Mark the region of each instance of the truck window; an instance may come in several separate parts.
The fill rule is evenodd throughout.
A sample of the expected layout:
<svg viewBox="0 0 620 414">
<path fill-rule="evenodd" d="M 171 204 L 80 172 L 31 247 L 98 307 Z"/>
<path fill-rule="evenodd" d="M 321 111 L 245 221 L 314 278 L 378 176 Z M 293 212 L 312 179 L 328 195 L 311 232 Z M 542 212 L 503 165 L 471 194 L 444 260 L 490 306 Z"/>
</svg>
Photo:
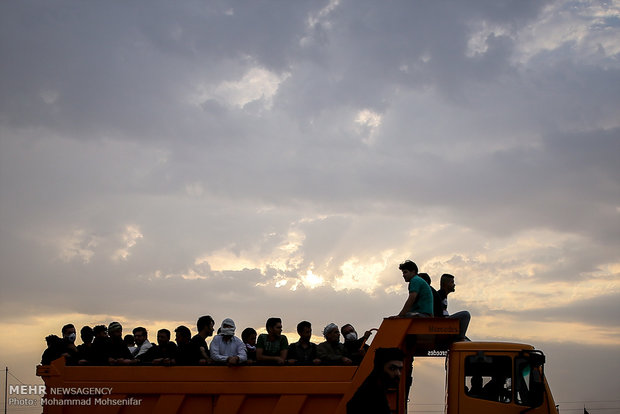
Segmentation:
<svg viewBox="0 0 620 414">
<path fill-rule="evenodd" d="M 511 358 L 507 356 L 487 355 L 480 354 L 465 357 L 465 394 L 470 397 L 506 403 L 512 402 L 512 363 Z"/>
</svg>

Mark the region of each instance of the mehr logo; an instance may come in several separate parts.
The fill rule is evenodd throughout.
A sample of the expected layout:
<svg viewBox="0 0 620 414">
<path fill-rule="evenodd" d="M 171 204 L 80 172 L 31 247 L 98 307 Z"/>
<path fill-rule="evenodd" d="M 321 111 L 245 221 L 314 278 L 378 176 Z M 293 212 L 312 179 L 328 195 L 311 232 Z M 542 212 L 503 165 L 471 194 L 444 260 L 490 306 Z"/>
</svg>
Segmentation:
<svg viewBox="0 0 620 414">
<path fill-rule="evenodd" d="M 14 395 L 41 395 L 45 394 L 46 390 L 45 385 L 9 385 L 9 394 Z"/>
</svg>

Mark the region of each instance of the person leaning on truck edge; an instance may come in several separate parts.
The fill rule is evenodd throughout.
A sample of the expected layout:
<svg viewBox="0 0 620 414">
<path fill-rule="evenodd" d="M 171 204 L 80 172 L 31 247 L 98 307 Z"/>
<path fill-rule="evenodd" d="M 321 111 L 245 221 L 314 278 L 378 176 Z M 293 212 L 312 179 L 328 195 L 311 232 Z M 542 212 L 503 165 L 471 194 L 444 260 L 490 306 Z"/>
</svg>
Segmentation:
<svg viewBox="0 0 620 414">
<path fill-rule="evenodd" d="M 222 321 L 220 329 L 220 334 L 216 335 L 212 341 L 211 344 L 210 356 L 215 363 L 225 363 L 230 366 L 234 365 L 238 365 L 247 361 L 246 347 L 242 340 L 235 336 L 235 332 L 236 326 L 234 322 L 231 318 L 227 318 Z"/>
<path fill-rule="evenodd" d="M 378 348 L 375 353 L 373 370 L 358 389 L 352 398 L 347 404 L 347 414 L 392 414 L 386 395 L 389 389 L 394 389 L 398 387 L 403 366 L 404 353 L 398 348 Z"/>
<path fill-rule="evenodd" d="M 204 365 L 212 363 L 208 346 L 206 340 L 207 337 L 212 336 L 214 329 L 214 322 L 213 318 L 209 315 L 205 315 L 200 317 L 197 321 L 197 329 L 198 333 L 191 338 L 191 342 L 195 345 L 200 349 L 201 357 L 199 363 L 200 365 Z"/>
<path fill-rule="evenodd" d="M 339 328 L 344 340 L 343 344 L 348 355 L 353 362 L 354 365 L 359 365 L 370 346 L 365 343 L 371 335 L 371 331 L 366 331 L 362 337 L 358 338 L 356 330 L 351 324 L 348 323 Z"/>
<path fill-rule="evenodd" d="M 408 288 L 409 294 L 405 303 L 402 309 L 396 317 L 429 317 L 433 315 L 433 297 L 432 292 L 428 283 L 418 276 L 418 267 L 412 260 L 407 260 L 400 264 L 399 268 L 405 281 L 408 282 Z"/>
<path fill-rule="evenodd" d="M 308 365 L 319 365 L 321 362 L 317 355 L 317 344 L 310 342 L 312 334 L 312 327 L 310 321 L 300 321 L 297 326 L 297 332 L 300 338 L 298 342 L 290 344 L 289 347 L 287 356 L 289 364 Z"/>
<path fill-rule="evenodd" d="M 344 344 L 340 343 L 340 332 L 337 325 L 334 323 L 330 323 L 324 328 L 323 333 L 326 341 L 321 343 L 317 346 L 317 355 L 324 364 L 336 364 L 351 365 L 352 361 L 349 357 Z"/>
<path fill-rule="evenodd" d="M 267 334 L 259 334 L 256 345 L 256 351 L 257 361 L 265 363 L 275 363 L 280 365 L 285 364 L 287 358 L 288 348 L 288 341 L 286 336 L 282 335 L 282 323 L 280 318 L 270 317 L 266 323 Z"/>
</svg>

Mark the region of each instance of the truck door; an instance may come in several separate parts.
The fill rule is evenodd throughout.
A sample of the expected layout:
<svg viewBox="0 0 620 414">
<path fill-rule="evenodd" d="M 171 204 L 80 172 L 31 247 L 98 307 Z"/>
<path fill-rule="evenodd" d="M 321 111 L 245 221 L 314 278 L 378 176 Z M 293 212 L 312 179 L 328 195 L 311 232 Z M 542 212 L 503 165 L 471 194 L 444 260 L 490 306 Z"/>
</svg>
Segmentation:
<svg viewBox="0 0 620 414">
<path fill-rule="evenodd" d="M 466 355 L 462 360 L 460 385 L 458 402 L 460 414 L 489 413 L 519 413 L 524 412 L 533 413 L 548 412 L 548 406 L 542 407 L 544 401 L 545 388 L 542 373 L 542 363 L 545 357 L 540 353 L 525 354 L 480 351 L 475 354 Z"/>
</svg>

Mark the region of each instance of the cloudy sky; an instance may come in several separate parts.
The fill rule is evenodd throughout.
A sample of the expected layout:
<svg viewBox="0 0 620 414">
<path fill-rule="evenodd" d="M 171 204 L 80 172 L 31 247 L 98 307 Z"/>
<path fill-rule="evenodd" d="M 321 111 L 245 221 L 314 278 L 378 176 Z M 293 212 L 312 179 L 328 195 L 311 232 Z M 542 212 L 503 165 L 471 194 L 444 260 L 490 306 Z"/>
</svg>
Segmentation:
<svg viewBox="0 0 620 414">
<path fill-rule="evenodd" d="M 379 326 L 383 317 L 398 313 L 407 295 L 397 265 L 411 258 L 437 282 L 444 271 L 456 275 L 457 292 L 450 296 L 450 311 L 469 309 L 473 318 L 468 335 L 474 339 L 528 342 L 548 353 L 547 377 L 564 413 L 583 400 L 619 408 L 620 324 L 620 0 L 522 1 L 518 0 L 434 1 L 154 1 L 100 2 L 23 0 L 0 2 L 0 326 L 5 335 L 0 344 L 0 362 L 26 383 L 38 382 L 32 373 L 44 347 L 43 337 L 70 321 L 80 326 L 120 321 L 128 328 L 144 324 L 150 331 L 185 324 L 194 329 L 197 316 L 232 317 L 239 327 L 262 327 L 268 316 L 281 316 L 289 336 L 300 319 L 313 322 L 315 335 L 329 322 L 352 322 L 360 330 Z M 440 383 L 438 396 L 426 403 L 442 403 Z"/>
</svg>

